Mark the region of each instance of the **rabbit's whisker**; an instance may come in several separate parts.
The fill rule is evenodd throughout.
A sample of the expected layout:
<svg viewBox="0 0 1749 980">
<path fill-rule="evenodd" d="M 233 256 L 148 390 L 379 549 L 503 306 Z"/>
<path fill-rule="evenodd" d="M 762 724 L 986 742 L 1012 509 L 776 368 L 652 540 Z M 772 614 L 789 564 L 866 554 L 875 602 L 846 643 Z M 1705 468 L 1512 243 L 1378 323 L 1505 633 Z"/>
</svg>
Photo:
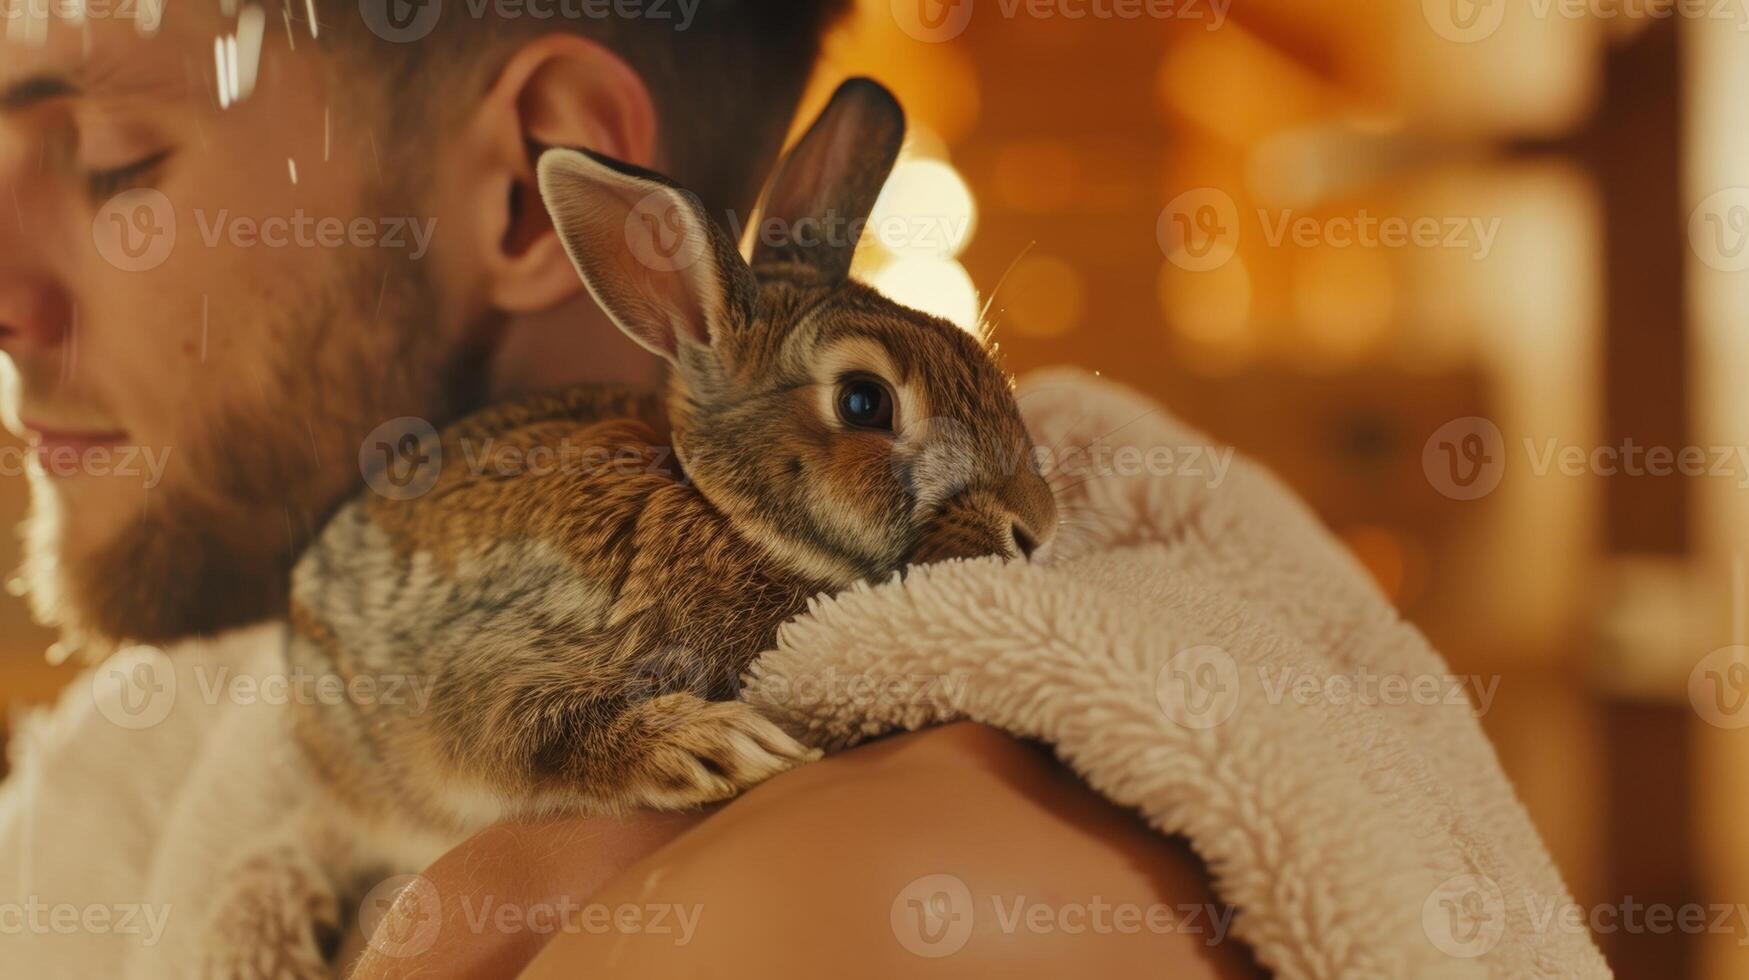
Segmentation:
<svg viewBox="0 0 1749 980">
<path fill-rule="evenodd" d="M 1009 275 L 1036 243 L 1036 240 L 1028 242 L 1010 262 L 996 282 L 979 313 L 978 320 L 980 327 L 987 323 L 986 319 L 995 300 L 999 294 Z M 981 328 L 979 335 L 981 341 L 987 345 L 993 328 L 990 332 L 984 332 Z"/>
</svg>

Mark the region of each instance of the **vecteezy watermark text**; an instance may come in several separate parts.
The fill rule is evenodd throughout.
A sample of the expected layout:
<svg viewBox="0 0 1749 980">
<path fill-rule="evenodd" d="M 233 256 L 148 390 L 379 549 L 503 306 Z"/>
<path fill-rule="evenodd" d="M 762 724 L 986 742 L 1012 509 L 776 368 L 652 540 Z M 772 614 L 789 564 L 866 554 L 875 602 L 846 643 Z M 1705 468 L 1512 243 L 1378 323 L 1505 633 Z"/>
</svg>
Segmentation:
<svg viewBox="0 0 1749 980">
<path fill-rule="evenodd" d="M 498 20 L 579 21 L 634 20 L 671 23 L 675 32 L 687 31 L 692 25 L 702 0 L 464 0 L 462 6 L 467 17 L 475 21 L 491 18 Z M 378 37 L 392 43 L 413 43 L 426 38 L 443 16 L 444 0 L 359 0 L 360 14 L 367 28 Z"/>
<path fill-rule="evenodd" d="M 1742 0 L 1420 0 L 1424 18 L 1433 31 L 1444 39 L 1459 43 L 1476 43 L 1493 36 L 1505 22 L 1509 5 L 1516 7 L 1520 15 L 1536 20 L 1562 19 L 1596 21 L 1626 20 L 1639 21 L 1679 18 L 1685 20 L 1717 20 L 1736 24 L 1739 30 L 1749 28 L 1749 5 Z"/>
<path fill-rule="evenodd" d="M 201 699 L 210 706 L 223 702 L 242 705 L 258 704 L 279 705 L 291 704 L 336 706 L 345 704 L 400 708 L 411 714 L 421 714 L 427 709 L 435 682 L 433 677 L 414 674 L 389 674 L 314 672 L 300 666 L 293 666 L 287 671 L 262 674 L 235 672 L 228 666 L 210 667 L 202 664 L 194 673 Z"/>
<path fill-rule="evenodd" d="M 1229 446 L 1189 445 L 1158 445 L 1147 447 L 1129 444 L 1117 445 L 1096 443 L 1089 445 L 1060 448 L 1042 446 L 1034 448 L 1034 467 L 1042 476 L 1075 479 L 1106 477 L 1156 476 L 1200 480 L 1211 488 L 1219 487 L 1225 480 L 1237 452 Z"/>
<path fill-rule="evenodd" d="M 1111 22 L 1162 21 L 1201 22 L 1206 31 L 1218 30 L 1225 24 L 1233 0 L 891 0 L 890 8 L 893 18 L 902 31 L 916 40 L 932 43 L 946 42 L 962 34 L 972 21 L 975 9 L 981 9 L 1007 20 L 1023 18 L 1040 21 L 1080 22 L 1089 21 Z"/>
<path fill-rule="evenodd" d="M 90 682 L 94 704 L 101 715 L 118 726 L 130 729 L 152 728 L 169 716 L 180 697 L 189 697 L 191 679 L 193 695 L 206 704 L 267 705 L 360 705 L 408 715 L 421 714 L 428 709 L 435 685 L 435 677 L 421 674 L 317 672 L 299 665 L 268 672 L 237 670 L 228 665 L 196 664 L 181 674 L 171 657 L 154 646 L 134 646 L 120 651 L 91 671 Z"/>
<path fill-rule="evenodd" d="M 765 676 L 759 701 L 794 708 L 827 704 L 850 704 L 865 707 L 921 706 L 945 710 L 964 703 L 970 678 L 964 674 L 851 672 L 828 667 L 820 672 L 793 675 L 773 674 Z"/>
<path fill-rule="evenodd" d="M 0 902 L 0 935 L 64 936 L 77 935 L 114 935 L 136 937 L 140 947 L 155 947 L 159 942 L 171 910 L 169 905 L 142 903 L 90 903 L 50 902 L 33 895 L 20 902 Z"/>
<path fill-rule="evenodd" d="M 1484 956 L 1501 940 L 1512 906 L 1517 905 L 1518 919 L 1534 935 L 1686 934 L 1735 936 L 1737 946 L 1749 946 L 1749 903 L 1647 903 L 1629 895 L 1616 902 L 1585 905 L 1526 889 L 1516 896 L 1507 894 L 1487 875 L 1468 873 L 1444 881 L 1428 895 L 1423 906 L 1423 929 L 1434 946 L 1453 958 L 1468 959 Z"/>
<path fill-rule="evenodd" d="M 676 946 L 687 946 L 695 936 L 704 911 L 702 903 L 618 903 L 586 902 L 565 894 L 533 901 L 507 901 L 489 894 L 464 894 L 459 897 L 461 920 L 445 916 L 443 898 L 433 881 L 419 874 L 402 874 L 384 880 L 371 889 L 360 903 L 358 921 L 372 949 L 391 958 L 417 957 L 431 948 L 444 930 L 459 925 L 475 936 L 493 934 L 650 936 Z"/>
<path fill-rule="evenodd" d="M 381 248 L 407 251 L 409 259 L 418 260 L 426 254 L 435 231 L 437 219 L 400 216 L 363 217 L 312 216 L 300 209 L 287 216 L 252 217 L 231 215 L 225 208 L 211 215 L 203 209 L 196 209 L 195 215 L 202 243 L 208 247 L 215 247 L 222 241 L 239 248 L 261 247 L 274 248 Z"/>
<path fill-rule="evenodd" d="M 573 481 L 597 476 L 618 477 L 653 475 L 682 478 L 671 446 L 657 444 L 609 443 L 561 438 L 558 442 L 528 445 L 489 437 L 479 440 L 464 438 L 458 440 L 462 464 L 471 477 L 489 475 L 497 479 L 562 477 Z M 361 443 L 359 455 L 360 472 L 370 489 L 391 500 L 410 500 L 428 493 L 442 476 L 446 462 L 442 439 L 430 421 L 415 417 L 402 417 L 379 424 Z"/>
<path fill-rule="evenodd" d="M 670 936 L 674 946 L 687 946 L 693 938 L 702 915 L 703 904 L 627 903 L 612 905 L 595 902 L 581 902 L 569 896 L 530 903 L 498 901 L 492 896 L 463 895 L 460 902 L 468 929 L 476 935 L 489 932 L 501 934 L 529 933 L 534 934 L 643 935 Z"/>
<path fill-rule="evenodd" d="M 1175 724 L 1195 730 L 1210 729 L 1225 723 L 1244 703 L 1384 707 L 1412 705 L 1466 709 L 1478 718 L 1490 711 L 1501 677 L 1431 672 L 1406 673 L 1377 670 L 1364 664 L 1348 670 L 1320 669 L 1290 665 L 1259 664 L 1242 668 L 1237 659 L 1219 645 L 1205 644 L 1182 648 L 1165 661 L 1155 676 L 1155 694 L 1161 710 Z"/>
<path fill-rule="evenodd" d="M 1363 208 L 1353 213 L 1308 215 L 1290 208 L 1277 211 L 1259 207 L 1253 215 L 1266 247 L 1332 248 L 1445 250 L 1466 254 L 1475 261 L 1487 260 L 1497 240 L 1502 223 L 1499 217 L 1452 215 L 1381 215 Z M 1236 252 L 1244 232 L 1242 216 L 1233 197 L 1216 187 L 1203 187 L 1186 191 L 1173 198 L 1160 213 L 1156 226 L 1157 242 L 1171 263 L 1190 272 L 1207 272 L 1225 265 Z"/>
<path fill-rule="evenodd" d="M 144 489 L 154 489 L 162 482 L 171 454 L 169 446 L 159 449 L 141 446 L 91 446 L 80 448 L 69 445 L 61 445 L 46 449 L 18 446 L 0 446 L 0 476 L 50 476 L 64 478 L 76 476 L 141 478 Z"/>
<path fill-rule="evenodd" d="M 1684 446 L 1646 445 L 1625 437 L 1620 443 L 1587 445 L 1553 436 L 1526 437 L 1519 442 L 1527 470 L 1535 476 L 1663 478 L 1676 477 L 1730 479 L 1738 489 L 1749 489 L 1749 446 L 1737 445 Z M 1504 435 L 1492 421 L 1479 417 L 1464 417 L 1444 424 L 1431 435 L 1423 447 L 1423 471 L 1430 484 L 1443 495 L 1458 500 L 1475 500 L 1492 492 L 1503 479 L 1511 455 Z"/>
<path fill-rule="evenodd" d="M 1256 669 L 1267 701 L 1274 705 L 1290 700 L 1299 703 L 1321 702 L 1336 705 L 1390 706 L 1411 704 L 1428 705 L 1467 706 L 1477 718 L 1489 712 L 1501 679 L 1498 675 L 1468 675 L 1437 673 L 1408 674 L 1380 672 L 1363 665 L 1351 671 L 1325 673 L 1288 666 L 1277 668 L 1261 666 Z"/>
<path fill-rule="evenodd" d="M 971 939 L 978 921 L 991 922 L 1002 935 L 1109 935 L 1173 934 L 1199 936 L 1206 946 L 1215 946 L 1225 939 L 1235 911 L 1234 907 L 1202 903 L 1145 903 L 1110 901 L 1098 894 L 1081 899 L 1008 893 L 988 893 L 978 902 L 965 880 L 954 874 L 938 873 L 916 877 L 897 892 L 889 908 L 889 922 L 895 938 L 906 951 L 925 959 L 939 959 L 960 952 Z"/>
<path fill-rule="evenodd" d="M 420 260 L 427 254 L 435 234 L 437 218 L 388 215 L 315 215 L 298 208 L 288 215 L 239 215 L 223 208 L 213 211 L 197 208 L 192 211 L 200 243 L 205 247 L 266 248 L 386 249 L 405 252 L 410 260 Z M 92 226 L 93 242 L 101 258 L 120 270 L 132 272 L 152 271 L 169 259 L 179 241 L 178 211 L 169 197 L 154 188 L 138 188 L 116 195 L 97 209 Z"/>
</svg>

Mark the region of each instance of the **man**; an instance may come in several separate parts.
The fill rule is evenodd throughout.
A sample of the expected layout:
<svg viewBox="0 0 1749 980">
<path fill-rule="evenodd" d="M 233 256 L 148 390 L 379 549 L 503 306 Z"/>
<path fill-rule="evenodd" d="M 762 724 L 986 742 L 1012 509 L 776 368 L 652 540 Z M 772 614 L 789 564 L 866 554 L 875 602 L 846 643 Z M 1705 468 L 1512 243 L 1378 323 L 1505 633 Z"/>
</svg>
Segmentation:
<svg viewBox="0 0 1749 980">
<path fill-rule="evenodd" d="M 394 419 L 446 420 L 496 396 L 590 379 L 656 384 L 657 366 L 623 340 L 591 304 L 554 234 L 535 187 L 534 161 L 544 146 L 576 145 L 671 174 L 717 213 L 750 207 L 841 2 L 577 5 L 568 15 L 539 17 L 540 7 L 363 1 L 222 13 L 218 4 L 102 6 L 11 7 L 0 59 L 0 179 L 16 214 L 0 221 L 0 348 L 6 353 L 5 423 L 38 447 L 25 577 L 36 613 L 91 656 L 127 641 L 168 644 L 270 619 L 282 613 L 289 563 L 337 503 L 360 488 L 360 448 Z M 746 924 L 693 947 L 647 948 L 614 961 L 635 975 L 852 972 L 922 968 L 980 976 L 999 961 L 1055 974 L 1103 955 L 1108 966 L 1182 962 L 1187 976 L 1241 968 L 1241 951 L 1177 934 L 1123 945 L 1101 936 L 1003 936 L 973 942 L 949 964 L 931 964 L 898 946 L 885 920 L 820 918 L 820 910 L 891 902 L 887 876 L 985 846 L 973 864 L 1039 889 L 1145 902 L 1206 901 L 1202 872 L 1032 750 L 983 729 L 960 727 L 885 742 L 788 775 L 713 815 L 652 815 L 494 828 L 441 862 L 429 874 L 451 915 L 457 894 L 588 896 L 635 891 L 652 876 L 665 878 L 667 902 L 705 895 L 750 913 Z M 421 957 L 365 959 L 360 975 L 514 970 L 540 952 L 542 969 L 562 974 L 598 967 L 599 948 L 453 930 Z M 142 808 L 141 834 L 174 811 L 174 800 L 139 800 L 120 788 L 92 807 Z M 13 780 L 5 820 L 53 822 Z M 917 806 L 954 787 L 957 820 L 936 820 Z M 149 756 L 159 731 L 142 730 L 133 750 Z M 54 764 L 82 767 L 75 738 Z M 747 858 L 788 841 L 787 857 Z M 757 905 L 735 900 L 757 878 Z M 990 851 L 990 827 L 1008 828 Z"/>
</svg>

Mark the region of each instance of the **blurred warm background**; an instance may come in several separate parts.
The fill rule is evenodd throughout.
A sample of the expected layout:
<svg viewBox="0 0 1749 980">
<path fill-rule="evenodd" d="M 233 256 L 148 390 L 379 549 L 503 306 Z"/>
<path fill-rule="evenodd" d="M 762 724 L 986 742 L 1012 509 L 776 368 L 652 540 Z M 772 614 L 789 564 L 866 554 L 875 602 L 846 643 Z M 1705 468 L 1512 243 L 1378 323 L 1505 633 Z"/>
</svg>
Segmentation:
<svg viewBox="0 0 1749 980">
<path fill-rule="evenodd" d="M 1502 678 L 1484 725 L 1583 906 L 1749 902 L 1749 731 L 1709 723 L 1689 702 L 1689 676 L 1707 653 L 1742 641 L 1749 580 L 1739 556 L 1749 537 L 1749 470 L 1709 477 L 1536 474 L 1524 446 L 1749 446 L 1749 191 L 1749 132 L 1732 113 L 1749 84 L 1749 11 L 1741 4 L 1549 4 L 1480 0 L 1237 0 L 1175 0 L 1173 17 L 1102 17 L 1093 12 L 1151 9 L 1110 0 L 865 0 L 802 113 L 808 118 L 844 74 L 873 73 L 898 91 L 917 127 L 885 208 L 941 217 L 940 229 L 865 248 L 862 271 L 894 294 L 970 324 L 985 301 L 1012 369 L 1072 360 L 1149 392 L 1198 425 L 1270 464 L 1307 499 L 1460 672 Z M 1621 977 L 1749 978 L 1749 922 L 1726 934 L 1618 933 L 1599 938 Z M 1498 489 L 1470 501 L 1442 492 L 1431 438 L 1445 423 L 1477 416 L 1502 432 L 1507 462 Z M 68 675 L 41 660 L 48 641 L 9 600 L 0 605 L 0 690 L 19 700 L 44 700 Z M 1420 241 L 1348 240 L 1389 218 L 1435 229 Z M 0 482 L 0 519 L 23 511 L 24 485 Z"/>
</svg>

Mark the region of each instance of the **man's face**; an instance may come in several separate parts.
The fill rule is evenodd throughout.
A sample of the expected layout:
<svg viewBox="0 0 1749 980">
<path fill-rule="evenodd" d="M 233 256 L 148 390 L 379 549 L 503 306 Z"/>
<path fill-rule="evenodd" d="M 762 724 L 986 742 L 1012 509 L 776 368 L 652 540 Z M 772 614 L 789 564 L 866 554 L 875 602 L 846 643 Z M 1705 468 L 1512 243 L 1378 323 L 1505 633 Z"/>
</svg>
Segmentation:
<svg viewBox="0 0 1749 980">
<path fill-rule="evenodd" d="M 0 411 L 8 428 L 37 445 L 26 571 L 40 612 L 74 632 L 150 641 L 243 623 L 278 609 L 289 559 L 333 504 L 358 484 L 360 440 L 380 422 L 404 414 L 438 419 L 450 413 L 466 311 L 434 291 L 444 281 L 427 250 L 444 227 L 372 119 L 377 81 L 335 85 L 329 58 L 300 24 L 295 39 L 271 17 L 249 92 L 250 61 L 244 43 L 234 81 L 215 41 L 238 28 L 212 5 L 169 5 L 159 29 L 143 36 L 132 20 L 93 17 L 81 25 L 55 17 L 66 5 L 52 4 L 48 21 L 0 20 L 0 380 Z"/>
</svg>

